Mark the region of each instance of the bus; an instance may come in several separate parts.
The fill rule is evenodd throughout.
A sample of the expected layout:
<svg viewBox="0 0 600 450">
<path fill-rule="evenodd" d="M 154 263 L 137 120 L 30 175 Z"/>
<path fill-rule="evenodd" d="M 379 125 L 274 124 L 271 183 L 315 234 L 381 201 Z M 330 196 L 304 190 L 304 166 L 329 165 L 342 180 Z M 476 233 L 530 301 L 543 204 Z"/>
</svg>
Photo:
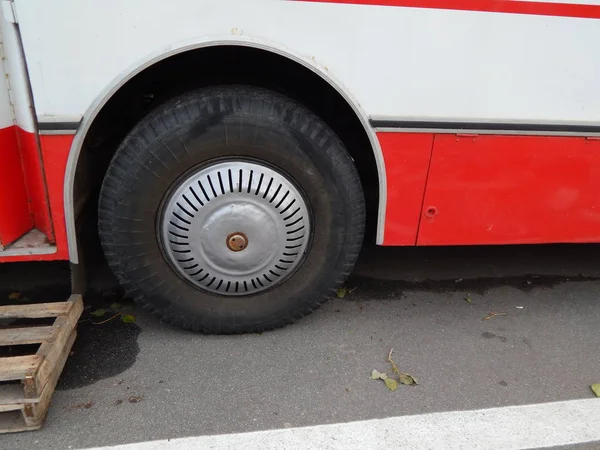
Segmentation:
<svg viewBox="0 0 600 450">
<path fill-rule="evenodd" d="M 70 261 L 74 271 L 84 267 L 85 244 L 78 231 L 84 207 L 97 203 L 97 229 L 108 264 L 129 296 L 170 324 L 206 333 L 260 332 L 289 324 L 313 311 L 342 286 L 353 267 L 364 239 L 386 246 L 430 246 L 600 242 L 600 0 L 131 0 L 124 2 L 61 0 L 1 0 L 1 69 L 5 75 L 0 92 L 0 262 Z"/>
</svg>

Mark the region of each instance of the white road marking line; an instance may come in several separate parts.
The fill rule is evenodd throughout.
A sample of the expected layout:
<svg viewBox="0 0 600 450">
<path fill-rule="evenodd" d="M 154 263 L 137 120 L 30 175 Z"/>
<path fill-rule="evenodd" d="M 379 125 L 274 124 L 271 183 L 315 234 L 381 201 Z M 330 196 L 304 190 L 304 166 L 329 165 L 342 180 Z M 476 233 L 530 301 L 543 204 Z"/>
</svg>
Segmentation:
<svg viewBox="0 0 600 450">
<path fill-rule="evenodd" d="M 480 410 L 445 412 L 306 427 L 233 434 L 179 438 L 96 448 L 91 450 L 136 450 L 259 449 L 263 450 L 330 449 L 392 448 L 450 450 L 459 449 L 480 450 L 484 449 L 511 450 L 537 448 L 600 441 L 600 399 L 586 399 L 533 405 L 515 406 Z"/>
</svg>

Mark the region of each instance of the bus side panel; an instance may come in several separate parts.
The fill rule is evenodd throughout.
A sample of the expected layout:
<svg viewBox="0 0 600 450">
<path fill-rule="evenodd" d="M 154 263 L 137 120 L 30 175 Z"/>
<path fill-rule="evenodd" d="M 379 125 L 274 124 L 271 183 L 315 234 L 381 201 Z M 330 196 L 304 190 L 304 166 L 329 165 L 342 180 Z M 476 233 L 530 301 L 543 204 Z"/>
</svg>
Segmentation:
<svg viewBox="0 0 600 450">
<path fill-rule="evenodd" d="M 434 137 L 433 134 L 381 132 L 377 134 L 383 152 L 386 169 L 387 187 L 387 206 L 385 216 L 385 228 L 383 245 L 415 245 L 421 209 Z"/>
<path fill-rule="evenodd" d="M 436 134 L 418 237 L 417 245 L 523 244 L 553 242 L 600 242 L 600 140 L 580 137 L 495 136 L 461 136 Z"/>
</svg>

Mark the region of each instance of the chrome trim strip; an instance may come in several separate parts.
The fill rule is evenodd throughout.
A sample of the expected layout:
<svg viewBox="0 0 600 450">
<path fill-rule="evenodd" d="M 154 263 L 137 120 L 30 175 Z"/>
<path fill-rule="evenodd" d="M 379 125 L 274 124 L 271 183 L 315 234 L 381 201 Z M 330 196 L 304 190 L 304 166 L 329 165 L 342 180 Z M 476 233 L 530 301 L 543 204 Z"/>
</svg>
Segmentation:
<svg viewBox="0 0 600 450">
<path fill-rule="evenodd" d="M 372 116 L 369 123 L 379 131 L 392 131 L 401 130 L 407 132 L 413 131 L 424 132 L 448 133 L 499 134 L 530 135 L 547 135 L 558 136 L 562 135 L 575 136 L 594 136 L 600 134 L 600 122 L 547 121 L 501 120 L 482 120 L 447 118 L 427 118 L 421 119 L 385 116 Z"/>
<path fill-rule="evenodd" d="M 377 132 L 415 133 L 455 134 L 491 135 L 506 135 L 529 136 L 547 136 L 600 137 L 600 132 L 568 132 L 528 131 L 506 130 L 491 130 L 469 129 L 450 129 L 428 128 L 405 128 L 383 127 L 378 127 L 374 129 Z"/>
<path fill-rule="evenodd" d="M 81 117 L 67 116 L 38 116 L 38 131 L 40 135 L 75 135 L 81 122 Z"/>
<path fill-rule="evenodd" d="M 79 128 L 80 121 L 42 121 L 38 119 L 38 126 L 40 130 L 70 130 L 75 131 Z"/>
<path fill-rule="evenodd" d="M 53 130 L 47 129 L 43 129 L 39 128 L 39 134 L 42 135 L 74 135 L 78 132 L 74 129 L 69 130 L 57 129 L 51 129 Z"/>
<path fill-rule="evenodd" d="M 370 117 L 370 123 L 376 123 L 378 127 L 383 127 L 378 122 L 384 122 L 389 124 L 396 123 L 403 123 L 408 125 L 405 127 L 413 127 L 409 124 L 433 124 L 444 125 L 440 128 L 450 128 L 446 125 L 453 124 L 459 125 L 452 128 L 465 128 L 469 124 L 486 127 L 482 125 L 488 125 L 487 128 L 493 128 L 489 125 L 510 125 L 512 127 L 519 126 L 520 128 L 537 127 L 559 127 L 563 128 L 574 127 L 595 127 L 600 129 L 600 122 L 596 121 L 579 121 L 557 120 L 552 121 L 548 120 L 499 119 L 483 119 L 452 117 L 417 117 L 374 115 Z M 429 125 L 423 128 L 431 128 Z"/>
</svg>

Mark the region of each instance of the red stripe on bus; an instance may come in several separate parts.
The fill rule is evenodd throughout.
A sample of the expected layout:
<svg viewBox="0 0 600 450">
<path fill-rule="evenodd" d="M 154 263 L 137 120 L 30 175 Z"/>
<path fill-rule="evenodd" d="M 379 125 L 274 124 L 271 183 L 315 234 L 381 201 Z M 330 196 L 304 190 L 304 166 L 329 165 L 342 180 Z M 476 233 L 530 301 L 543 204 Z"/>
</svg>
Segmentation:
<svg viewBox="0 0 600 450">
<path fill-rule="evenodd" d="M 380 6 L 423 8 L 449 10 L 472 11 L 503 13 L 567 17 L 600 19 L 600 5 L 594 5 L 529 1 L 509 0 L 303 0 L 312 2 Z"/>
</svg>

